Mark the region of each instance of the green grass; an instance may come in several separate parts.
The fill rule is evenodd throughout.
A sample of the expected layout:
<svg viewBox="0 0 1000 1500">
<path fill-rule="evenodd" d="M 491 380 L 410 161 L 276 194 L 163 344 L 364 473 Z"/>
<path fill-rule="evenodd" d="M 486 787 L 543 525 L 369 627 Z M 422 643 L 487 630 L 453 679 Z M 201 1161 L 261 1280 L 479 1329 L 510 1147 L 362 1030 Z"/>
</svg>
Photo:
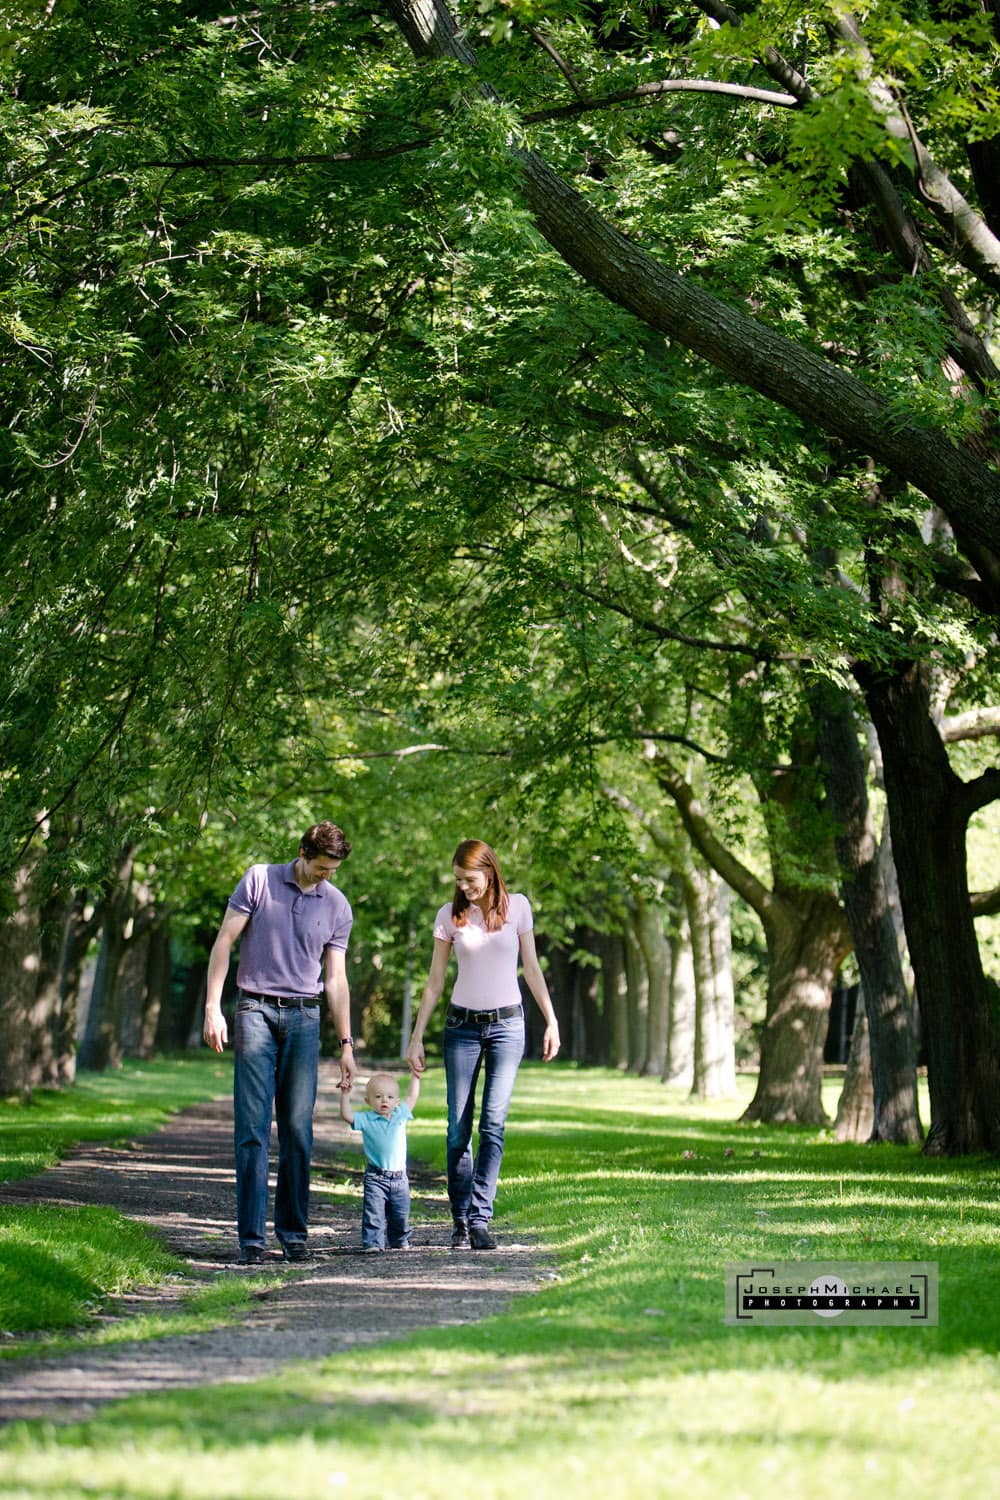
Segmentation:
<svg viewBox="0 0 1000 1500">
<path fill-rule="evenodd" d="M 241 1277 L 222 1276 L 209 1283 L 194 1284 L 182 1288 L 180 1307 L 165 1313 L 143 1313 L 65 1332 L 46 1332 L 39 1336 L 0 1348 L 0 1360 L 71 1354 L 79 1350 L 168 1337 L 175 1338 L 210 1332 L 232 1322 L 259 1296 L 280 1288 L 286 1278 L 276 1275 Z M 144 1285 L 159 1285 L 163 1277 L 152 1275 Z M 178 1261 L 177 1277 L 184 1273 L 183 1263 Z"/>
<path fill-rule="evenodd" d="M 17 1204 L 0 1206 L 0 1332 L 12 1334 L 69 1327 L 85 1323 L 108 1298 L 140 1285 L 156 1285 L 168 1275 L 182 1273 L 185 1263 L 164 1251 L 154 1234 L 110 1209 Z M 29 1098 L 0 1101 L 0 1180 L 14 1180 L 42 1171 L 80 1141 L 123 1142 L 154 1131 L 178 1108 L 229 1090 L 230 1071 L 207 1054 L 132 1064 L 108 1073 L 83 1075 L 70 1090 L 38 1090 Z M 138 1319 L 132 1324 L 134 1335 L 143 1331 Z"/>
<path fill-rule="evenodd" d="M 70 1147 L 84 1140 L 120 1143 L 155 1130 L 180 1108 L 231 1091 L 231 1065 L 207 1051 L 126 1064 L 121 1069 L 80 1075 L 72 1087 L 65 1090 L 35 1090 L 28 1099 L 14 1098 L 0 1100 L 0 1182 L 15 1180 L 44 1170 L 61 1158 Z"/>
<path fill-rule="evenodd" d="M 9 1334 L 80 1324 L 107 1298 L 141 1284 L 155 1284 L 180 1268 L 180 1263 L 163 1249 L 150 1231 L 108 1209 L 34 1205 L 0 1206 L 0 1329 Z"/>
<path fill-rule="evenodd" d="M 551 1253 L 558 1276 L 486 1323 L 452 1325 L 294 1368 L 260 1383 L 133 1399 L 66 1429 L 19 1423 L 0 1436 L 0 1496 L 52 1500 L 88 1495 L 145 1500 L 222 1500 L 293 1493 L 307 1500 L 342 1492 L 363 1500 L 398 1492 L 413 1500 L 566 1500 L 633 1500 L 637 1493 L 711 1500 L 788 1494 L 835 1500 L 853 1492 L 876 1500 L 956 1499 L 992 1493 L 1000 1412 L 1000 1284 L 997 1162 L 924 1160 L 916 1150 L 838 1146 L 820 1131 L 738 1126 L 738 1104 L 700 1106 L 657 1084 L 601 1072 L 525 1066 L 515 1096 L 496 1223 L 504 1239 L 535 1237 Z M 940 1325 L 936 1328 L 729 1328 L 723 1322 L 724 1266 L 759 1256 L 787 1259 L 931 1260 L 940 1266 Z M 425 1085 L 411 1135 L 412 1155 L 442 1162 L 442 1082 L 435 1072 Z M 444 1267 L 461 1299 L 461 1257 Z"/>
</svg>

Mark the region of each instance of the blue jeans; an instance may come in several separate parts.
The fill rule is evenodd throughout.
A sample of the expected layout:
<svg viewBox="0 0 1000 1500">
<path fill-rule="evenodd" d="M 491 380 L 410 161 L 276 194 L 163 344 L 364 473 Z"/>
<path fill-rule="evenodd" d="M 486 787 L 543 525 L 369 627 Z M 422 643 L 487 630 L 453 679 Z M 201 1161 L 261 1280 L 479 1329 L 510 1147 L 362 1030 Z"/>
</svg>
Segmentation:
<svg viewBox="0 0 1000 1500">
<path fill-rule="evenodd" d="M 407 1173 L 401 1170 L 390 1171 L 369 1164 L 365 1169 L 362 1229 L 362 1244 L 365 1249 L 403 1248 L 409 1244 L 411 1231 L 409 1223 L 410 1193 Z"/>
<path fill-rule="evenodd" d="M 448 1190 L 453 1220 L 485 1225 L 491 1219 L 503 1153 L 506 1118 L 525 1041 L 525 1025 L 522 1013 L 483 1025 L 448 1016 L 445 1023 L 444 1048 L 448 1108 L 447 1151 Z M 482 1070 L 484 1080 L 476 1153 L 474 1162 L 471 1143 L 477 1081 Z"/>
<path fill-rule="evenodd" d="M 235 1018 L 234 1122 L 238 1236 L 241 1249 L 264 1248 L 268 1187 L 268 1160 L 272 1107 L 276 1116 L 279 1152 L 274 1210 L 275 1235 L 282 1245 L 307 1239 L 312 1141 L 320 1043 L 320 1006 L 301 1008 L 278 1007 L 277 1003 L 247 999 L 240 995 Z"/>
</svg>

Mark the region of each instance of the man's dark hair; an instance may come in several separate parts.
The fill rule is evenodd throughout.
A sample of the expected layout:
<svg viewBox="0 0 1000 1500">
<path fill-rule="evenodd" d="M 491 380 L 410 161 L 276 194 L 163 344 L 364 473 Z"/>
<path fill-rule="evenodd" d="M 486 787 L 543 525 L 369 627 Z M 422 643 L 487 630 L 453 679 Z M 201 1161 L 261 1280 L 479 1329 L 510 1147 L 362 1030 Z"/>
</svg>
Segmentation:
<svg viewBox="0 0 1000 1500">
<path fill-rule="evenodd" d="M 300 844 L 301 852 L 306 859 L 312 859 L 321 855 L 340 860 L 346 859 L 351 851 L 351 845 L 338 826 L 327 820 L 310 826 L 303 835 Z"/>
</svg>

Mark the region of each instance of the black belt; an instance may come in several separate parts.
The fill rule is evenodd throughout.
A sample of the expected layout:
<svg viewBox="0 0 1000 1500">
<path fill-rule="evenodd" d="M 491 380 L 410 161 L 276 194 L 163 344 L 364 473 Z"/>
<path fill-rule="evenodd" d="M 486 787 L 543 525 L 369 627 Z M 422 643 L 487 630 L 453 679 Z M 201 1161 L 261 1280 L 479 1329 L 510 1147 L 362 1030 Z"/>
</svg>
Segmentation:
<svg viewBox="0 0 1000 1500">
<path fill-rule="evenodd" d="M 273 1004 L 281 1008 L 311 1008 L 320 1004 L 320 997 L 288 997 L 240 990 L 240 996 L 245 999 Z"/>
<path fill-rule="evenodd" d="M 463 1021 L 478 1024 L 489 1024 L 521 1013 L 522 1008 L 520 1004 L 512 1005 L 491 1010 L 468 1009 L 449 1004 L 448 1014 Z"/>
</svg>

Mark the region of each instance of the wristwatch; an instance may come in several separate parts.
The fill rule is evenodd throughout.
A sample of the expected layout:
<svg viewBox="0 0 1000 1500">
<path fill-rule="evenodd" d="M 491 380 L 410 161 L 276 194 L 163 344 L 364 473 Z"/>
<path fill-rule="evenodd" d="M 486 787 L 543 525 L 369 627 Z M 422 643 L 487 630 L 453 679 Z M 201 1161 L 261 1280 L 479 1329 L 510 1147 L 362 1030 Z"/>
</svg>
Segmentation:
<svg viewBox="0 0 1000 1500">
<path fill-rule="evenodd" d="M 341 1048 L 350 1045 L 353 1050 L 354 1044 L 354 1040 L 353 1036 L 348 1036 L 340 1038 L 340 1044 Z"/>
</svg>

